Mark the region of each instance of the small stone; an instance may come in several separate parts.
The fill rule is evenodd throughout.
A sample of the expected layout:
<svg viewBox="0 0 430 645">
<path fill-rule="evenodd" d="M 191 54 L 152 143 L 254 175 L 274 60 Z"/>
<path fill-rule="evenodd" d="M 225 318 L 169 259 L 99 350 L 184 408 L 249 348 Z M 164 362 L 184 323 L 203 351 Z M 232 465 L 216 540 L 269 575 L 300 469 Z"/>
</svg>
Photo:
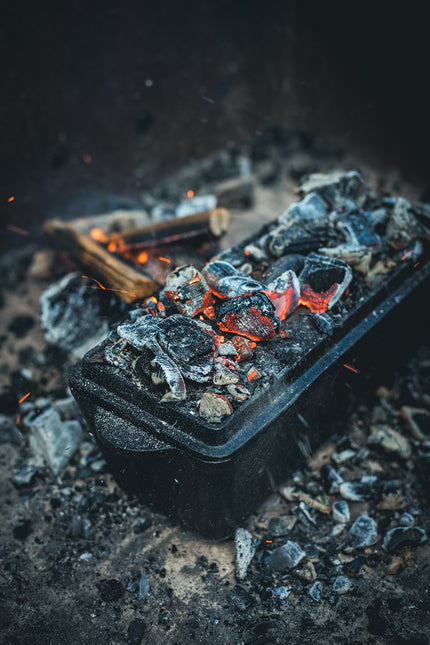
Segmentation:
<svg viewBox="0 0 430 645">
<path fill-rule="evenodd" d="M 244 611 L 250 607 L 253 603 L 253 599 L 251 595 L 242 587 L 238 585 L 235 585 L 230 593 L 230 601 L 233 606 L 239 610 Z"/>
<path fill-rule="evenodd" d="M 371 517 L 366 514 L 359 516 L 351 527 L 348 534 L 349 540 L 351 544 L 354 548 L 365 548 L 376 543 L 378 538 L 377 523 Z"/>
<path fill-rule="evenodd" d="M 237 528 L 235 535 L 236 557 L 236 574 L 239 580 L 243 580 L 246 576 L 249 565 L 255 553 L 259 541 L 253 537 L 250 532 L 243 528 Z"/>
<path fill-rule="evenodd" d="M 79 560 L 85 561 L 89 561 L 93 559 L 93 554 L 90 552 L 84 552 L 79 556 Z"/>
<path fill-rule="evenodd" d="M 83 437 L 83 431 L 79 421 L 73 420 L 62 422 L 58 413 L 52 406 L 40 414 L 26 419 L 27 426 L 31 429 L 32 433 L 29 440 L 34 456 L 44 461 L 55 475 L 59 474 L 65 467 L 70 459 L 79 447 Z"/>
<path fill-rule="evenodd" d="M 273 571 L 278 572 L 283 572 L 284 570 L 293 568 L 307 555 L 296 542 L 288 541 L 283 545 L 275 549 L 267 558 L 267 562 Z"/>
<path fill-rule="evenodd" d="M 344 463 L 354 457 L 356 453 L 357 452 L 351 449 L 345 449 L 339 453 L 335 451 L 332 455 L 332 459 L 337 465 Z"/>
<path fill-rule="evenodd" d="M 323 586 L 321 582 L 319 581 L 315 581 L 308 590 L 308 595 L 315 601 L 320 603 Z"/>
<path fill-rule="evenodd" d="M 387 453 L 397 455 L 404 459 L 410 458 L 411 452 L 411 448 L 407 439 L 398 432 L 387 425 L 380 425 L 371 427 L 371 434 L 368 439 L 368 445 L 380 447 Z"/>
<path fill-rule="evenodd" d="M 413 526 L 409 527 L 399 526 L 401 527 L 396 527 L 390 530 L 385 534 L 383 542 L 383 548 L 388 552 L 392 552 L 401 547 L 408 545 L 416 545 L 422 543 L 428 539 L 426 533 L 423 529 Z"/>
<path fill-rule="evenodd" d="M 305 563 L 305 565 L 302 569 L 296 570 L 295 574 L 302 580 L 309 583 L 315 581 L 317 577 L 317 575 L 314 564 L 310 560 Z"/>
<path fill-rule="evenodd" d="M 119 600 L 123 597 L 124 593 L 124 588 L 120 581 L 116 579 L 104 579 L 96 583 L 96 586 L 100 594 L 102 600 L 106 602 Z"/>
<path fill-rule="evenodd" d="M 329 464 L 324 464 L 321 470 L 321 476 L 324 489 L 328 494 L 333 494 L 339 492 L 339 487 L 344 481 L 340 474 Z"/>
<path fill-rule="evenodd" d="M 334 521 L 340 523 L 346 523 L 350 521 L 350 512 L 348 504 L 345 500 L 341 500 L 333 503 L 332 508 L 332 516 Z"/>
<path fill-rule="evenodd" d="M 285 586 L 281 586 L 273 590 L 272 594 L 274 598 L 276 598 L 282 601 L 286 600 L 289 596 L 291 592 L 292 588 L 292 587 Z"/>
<path fill-rule="evenodd" d="M 376 635 L 382 635 L 388 626 L 389 622 L 386 611 L 381 599 L 377 599 L 366 608 L 366 612 L 368 620 L 368 630 L 371 634 Z"/>
<path fill-rule="evenodd" d="M 385 570 L 385 575 L 395 575 L 404 569 L 407 565 L 409 561 L 412 557 L 412 550 L 408 548 L 403 549 L 399 555 L 394 555 Z"/>
<path fill-rule="evenodd" d="M 210 392 L 204 392 L 201 398 L 199 406 L 199 415 L 211 423 L 220 423 L 224 417 L 232 414 L 233 410 L 230 402 L 223 396 Z"/>
<path fill-rule="evenodd" d="M 130 645 L 140 645 L 146 630 L 146 622 L 142 619 L 135 618 L 130 622 L 127 632 L 127 643 Z"/>
<path fill-rule="evenodd" d="M 339 595 L 345 594 L 351 591 L 355 586 L 354 584 L 348 577 L 340 575 L 334 580 L 333 585 L 333 591 Z"/>
<path fill-rule="evenodd" d="M 399 524 L 402 526 L 406 527 L 410 527 L 414 526 L 415 522 L 415 520 L 413 516 L 406 512 L 402 514 L 402 515 L 399 519 Z"/>
<path fill-rule="evenodd" d="M 370 499 L 372 495 L 372 487 L 367 483 L 360 481 L 354 482 L 346 482 L 342 483 L 339 487 L 339 492 L 341 496 L 345 499 L 350 501 L 359 502 L 366 501 Z"/>
<path fill-rule="evenodd" d="M 271 537 L 283 537 L 289 534 L 294 527 L 297 521 L 297 517 L 292 515 L 290 516 L 284 516 L 274 517 L 270 519 L 268 527 L 268 532 Z"/>
</svg>

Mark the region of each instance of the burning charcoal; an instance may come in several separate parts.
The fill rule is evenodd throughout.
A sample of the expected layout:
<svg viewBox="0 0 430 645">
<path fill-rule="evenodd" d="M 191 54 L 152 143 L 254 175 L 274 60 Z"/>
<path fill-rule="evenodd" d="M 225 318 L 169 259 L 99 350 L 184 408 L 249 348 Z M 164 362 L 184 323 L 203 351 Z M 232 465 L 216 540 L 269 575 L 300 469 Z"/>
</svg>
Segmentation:
<svg viewBox="0 0 430 645">
<path fill-rule="evenodd" d="M 407 545 L 415 545 L 420 544 L 427 540 L 426 532 L 422 529 L 414 526 L 410 527 L 406 527 L 400 526 L 401 527 L 396 527 L 388 531 L 384 536 L 383 545 L 384 550 L 391 553 L 397 549 Z"/>
<path fill-rule="evenodd" d="M 308 590 L 309 595 L 314 601 L 318 602 L 321 600 L 321 596 L 323 587 L 322 583 L 319 581 L 315 581 Z"/>
<path fill-rule="evenodd" d="M 365 501 L 370 499 L 372 495 L 372 486 L 366 482 L 360 481 L 354 482 L 345 482 L 340 485 L 339 488 L 340 495 L 345 499 L 350 501 L 359 502 Z"/>
<path fill-rule="evenodd" d="M 352 203 L 360 207 L 363 206 L 366 199 L 366 187 L 363 179 L 358 171 L 340 172 L 335 171 L 326 174 L 314 173 L 307 177 L 301 184 L 299 189 L 302 194 L 306 195 L 312 192 L 316 192 L 324 198 L 332 208 L 338 208 Z"/>
<path fill-rule="evenodd" d="M 79 358 L 92 347 L 101 341 L 108 333 L 108 321 L 102 317 L 103 297 L 106 298 L 105 292 L 101 290 L 88 288 L 89 281 L 83 280 L 79 274 L 73 273 L 67 275 L 57 282 L 49 286 L 42 294 L 40 300 L 41 313 L 40 320 L 47 342 L 71 353 L 74 358 Z"/>
<path fill-rule="evenodd" d="M 237 349 L 235 345 L 229 339 L 229 341 L 221 343 L 218 349 L 218 355 L 221 356 L 236 356 L 237 352 Z"/>
<path fill-rule="evenodd" d="M 217 205 L 217 200 L 216 195 L 208 194 L 206 195 L 200 195 L 188 198 L 180 203 L 175 210 L 175 216 L 181 218 L 215 208 Z"/>
<path fill-rule="evenodd" d="M 318 253 L 328 257 L 336 258 L 344 262 L 353 268 L 358 272 L 364 275 L 368 273 L 372 257 L 372 253 L 366 247 L 355 244 L 344 243 L 337 246 L 318 249 Z"/>
<path fill-rule="evenodd" d="M 378 249 L 381 244 L 381 240 L 374 230 L 374 222 L 370 214 L 361 210 L 350 213 L 338 220 L 337 225 L 339 229 L 344 235 L 347 243 L 368 248 Z"/>
<path fill-rule="evenodd" d="M 199 403 L 199 415 L 210 423 L 220 423 L 224 417 L 232 414 L 233 410 L 229 401 L 224 397 L 215 393 L 209 392 L 204 392 Z"/>
<path fill-rule="evenodd" d="M 301 294 L 299 303 L 308 306 L 313 313 L 322 313 L 331 308 L 341 297 L 347 288 L 352 278 L 352 272 L 349 266 L 340 260 L 311 253 L 307 258 L 303 269 L 300 275 Z"/>
<path fill-rule="evenodd" d="M 211 287 L 211 291 L 218 297 L 222 299 L 230 299 L 242 296 L 249 296 L 255 293 L 263 291 L 265 288 L 263 284 L 244 274 L 242 275 L 238 274 L 231 276 L 227 276 L 220 279 L 215 287 Z"/>
<path fill-rule="evenodd" d="M 250 392 L 244 386 L 236 384 L 227 385 L 227 391 L 235 401 L 241 402 L 248 399 L 250 396 Z"/>
<path fill-rule="evenodd" d="M 321 475 L 323 486 L 325 491 L 329 494 L 337 493 L 339 491 L 339 487 L 344 481 L 340 474 L 329 464 L 324 464 L 321 469 Z"/>
<path fill-rule="evenodd" d="M 291 204 L 287 211 L 278 218 L 279 224 L 285 225 L 292 221 L 310 221 L 319 220 L 327 217 L 327 203 L 321 198 L 319 194 L 315 192 L 311 192 L 298 202 Z"/>
<path fill-rule="evenodd" d="M 395 454 L 404 459 L 406 459 L 410 457 L 412 451 L 408 440 L 398 432 L 386 425 L 371 426 L 371 434 L 367 440 L 368 445 L 382 448 L 386 453 Z"/>
<path fill-rule="evenodd" d="M 293 516 L 281 516 L 271 518 L 268 527 L 268 534 L 272 537 L 283 537 L 287 535 L 291 532 L 295 525 L 297 521 L 297 517 Z"/>
<path fill-rule="evenodd" d="M 255 346 L 255 342 L 251 341 L 246 338 L 239 336 L 233 336 L 231 339 L 232 344 L 236 347 L 236 362 L 243 362 L 249 360 L 253 355 L 253 350 Z"/>
<path fill-rule="evenodd" d="M 300 285 L 296 274 L 292 271 L 287 271 L 268 284 L 267 288 L 263 292 L 268 296 L 275 308 L 275 313 L 281 321 L 283 320 L 291 313 L 295 310 L 299 302 L 300 296 Z"/>
<path fill-rule="evenodd" d="M 222 331 L 238 334 L 246 337 L 254 341 L 263 341 L 274 338 L 280 327 L 280 322 L 278 317 L 274 313 L 274 307 L 266 295 L 261 293 L 256 293 L 251 296 L 245 296 L 226 301 L 221 305 L 218 316 L 218 325 Z"/>
<path fill-rule="evenodd" d="M 259 540 L 255 539 L 250 532 L 242 528 L 238 528 L 235 533 L 236 559 L 236 575 L 238 579 L 243 580 L 246 576 L 249 565 L 255 553 Z"/>
<path fill-rule="evenodd" d="M 40 414 L 26 419 L 26 422 L 32 433 L 30 437 L 30 445 L 33 451 L 34 455 L 42 459 L 49 467 L 56 476 L 64 469 L 70 459 L 79 447 L 82 440 L 83 434 L 82 428 L 79 422 L 75 420 L 62 422 L 59 415 L 52 406 Z"/>
<path fill-rule="evenodd" d="M 292 541 L 288 541 L 283 545 L 275 549 L 267 558 L 267 562 L 273 571 L 281 573 L 287 569 L 290 569 L 298 565 L 299 563 L 306 555 L 305 551 L 303 551 L 297 543 Z"/>
<path fill-rule="evenodd" d="M 348 534 L 349 540 L 351 544 L 354 548 L 365 548 L 376 543 L 378 539 L 377 523 L 371 517 L 366 514 L 363 514 L 357 518 L 351 527 Z"/>
<path fill-rule="evenodd" d="M 244 248 L 244 252 L 247 258 L 253 260 L 257 262 L 262 262 L 267 260 L 267 254 L 260 244 L 263 242 L 263 237 L 258 244 L 249 244 Z"/>
<path fill-rule="evenodd" d="M 386 230 L 386 239 L 389 245 L 396 249 L 404 249 L 417 238 L 423 235 L 424 231 L 423 227 L 413 214 L 410 202 L 403 198 L 399 197 L 395 201 L 394 207 L 390 215 Z"/>
<path fill-rule="evenodd" d="M 305 253 L 316 250 L 334 240 L 335 238 L 330 228 L 323 226 L 318 227 L 314 226 L 309 230 L 302 224 L 288 224 L 290 225 L 279 226 L 267 235 L 266 244 L 266 248 L 270 256 L 278 258 L 288 253 Z"/>
<path fill-rule="evenodd" d="M 297 276 L 304 266 L 305 258 L 303 255 L 297 254 L 288 254 L 272 262 L 263 272 L 261 276 L 262 281 L 266 283 L 273 281 L 287 271 L 293 271 Z"/>
<path fill-rule="evenodd" d="M 333 583 L 333 590 L 336 594 L 341 595 L 345 594 L 353 590 L 355 586 L 353 582 L 347 577 L 341 575 L 336 578 Z"/>
<path fill-rule="evenodd" d="M 239 379 L 238 375 L 233 372 L 227 367 L 223 364 L 218 362 L 214 362 L 214 368 L 213 381 L 215 385 L 225 385 L 232 384 L 236 383 Z"/>
<path fill-rule="evenodd" d="M 428 441 L 430 438 L 430 413 L 425 409 L 406 406 L 402 406 L 400 414 L 407 424 L 409 430 L 414 438 L 420 441 Z"/>
<path fill-rule="evenodd" d="M 345 500 L 341 500 L 333 503 L 332 508 L 332 516 L 334 521 L 338 523 L 346 523 L 350 521 L 350 513 L 348 504 Z"/>
<path fill-rule="evenodd" d="M 176 269 L 167 275 L 165 286 L 164 293 L 174 304 L 181 314 L 186 316 L 193 317 L 200 313 L 202 313 L 210 318 L 214 316 L 213 307 L 213 300 L 206 281 L 201 273 L 191 265 L 185 265 Z"/>
<path fill-rule="evenodd" d="M 242 587 L 238 585 L 235 585 L 230 593 L 230 601 L 233 606 L 240 611 L 244 611 L 250 607 L 253 603 L 253 599 L 251 595 Z"/>
<path fill-rule="evenodd" d="M 264 373 L 260 373 L 254 366 L 251 366 L 248 371 L 247 374 L 247 379 L 250 383 L 261 378 L 262 377 Z"/>
</svg>

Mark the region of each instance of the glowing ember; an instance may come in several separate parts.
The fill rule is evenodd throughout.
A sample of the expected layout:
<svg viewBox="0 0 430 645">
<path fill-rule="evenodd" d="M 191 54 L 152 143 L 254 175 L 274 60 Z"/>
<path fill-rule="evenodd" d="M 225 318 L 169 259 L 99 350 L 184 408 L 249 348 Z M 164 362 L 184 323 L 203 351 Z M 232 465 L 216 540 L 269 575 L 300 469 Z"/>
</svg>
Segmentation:
<svg viewBox="0 0 430 645">
<path fill-rule="evenodd" d="M 251 382 L 259 378 L 260 378 L 260 374 L 258 372 L 255 368 L 253 368 L 248 372 L 247 377 L 248 382 Z"/>
<path fill-rule="evenodd" d="M 102 242 L 107 242 L 108 238 L 102 230 L 102 229 L 95 227 L 90 230 L 89 234 L 91 238 L 97 241 Z"/>
<path fill-rule="evenodd" d="M 85 162 L 83 163 L 90 164 L 92 161 L 92 156 L 89 154 L 84 154 L 82 158 L 82 160 Z"/>
<path fill-rule="evenodd" d="M 10 196 L 7 201 L 10 203 L 11 202 L 15 200 L 15 197 L 14 196 Z"/>
<path fill-rule="evenodd" d="M 24 229 L 15 226 L 11 224 L 9 224 L 8 226 L 7 224 L 7 229 L 11 231 L 24 236 L 28 236 L 29 234 L 29 232 Z"/>
<path fill-rule="evenodd" d="M 141 264 L 143 264 L 147 262 L 149 255 L 147 251 L 143 251 L 141 252 L 140 252 L 136 259 L 137 262 Z"/>
<path fill-rule="evenodd" d="M 359 372 L 360 371 L 347 364 L 342 365 L 347 369 L 353 372 L 358 374 Z"/>
<path fill-rule="evenodd" d="M 334 283 L 326 292 L 320 293 L 313 291 L 309 284 L 302 285 L 299 303 L 308 307 L 312 313 L 323 313 L 327 311 L 331 299 L 336 293 L 339 286 L 339 283 Z"/>
<path fill-rule="evenodd" d="M 188 190 L 187 193 L 187 197 L 190 198 L 194 197 L 194 191 L 192 190 Z"/>
<path fill-rule="evenodd" d="M 110 288 L 108 288 L 103 285 L 97 280 L 93 278 L 87 276 L 81 275 L 81 278 L 86 279 L 88 279 L 94 281 L 99 286 L 95 287 L 88 286 L 88 288 L 98 288 L 105 291 L 117 292 L 127 294 L 131 296 L 132 297 L 136 297 L 136 293 L 133 292 L 129 292 L 125 290 Z"/>
<path fill-rule="evenodd" d="M 158 258 L 159 260 L 167 263 L 171 263 L 171 260 L 167 258 L 160 256 Z"/>
<path fill-rule="evenodd" d="M 30 392 L 29 392 L 21 398 L 18 402 L 20 404 L 30 396 Z"/>
</svg>

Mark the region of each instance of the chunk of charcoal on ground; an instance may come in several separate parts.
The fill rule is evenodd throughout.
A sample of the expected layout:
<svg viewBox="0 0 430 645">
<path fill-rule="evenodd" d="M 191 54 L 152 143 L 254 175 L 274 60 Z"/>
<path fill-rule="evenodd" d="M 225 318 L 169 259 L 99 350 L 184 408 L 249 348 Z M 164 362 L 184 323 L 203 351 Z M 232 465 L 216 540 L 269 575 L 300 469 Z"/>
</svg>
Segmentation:
<svg viewBox="0 0 430 645">
<path fill-rule="evenodd" d="M 344 564 L 345 573 L 347 573 L 349 577 L 356 577 L 359 573 L 363 565 L 367 564 L 367 558 L 363 555 L 359 555 L 351 561 Z"/>
<path fill-rule="evenodd" d="M 140 645 L 145 634 L 146 630 L 146 624 L 143 619 L 135 618 L 130 623 L 128 627 L 127 634 L 127 643 L 130 645 Z"/>
<path fill-rule="evenodd" d="M 410 432 L 414 438 L 420 441 L 428 441 L 430 438 L 430 413 L 428 410 L 421 408 L 417 408 L 409 406 L 402 406 L 400 413 L 401 416 L 404 420 Z"/>
<path fill-rule="evenodd" d="M 403 459 L 408 459 L 410 456 L 412 451 L 408 440 L 401 434 L 389 426 L 387 425 L 371 426 L 371 433 L 368 439 L 368 445 L 380 448 L 385 452 L 389 454 L 393 454 L 397 455 Z"/>
<path fill-rule="evenodd" d="M 297 521 L 297 517 L 292 515 L 286 516 L 272 517 L 269 522 L 267 532 L 270 537 L 283 537 L 287 535 L 291 532 L 295 525 Z"/>
<path fill-rule="evenodd" d="M 337 493 L 339 491 L 339 487 L 344 481 L 341 475 L 329 464 L 324 464 L 321 469 L 321 478 L 324 489 L 326 493 L 331 494 Z"/>
<path fill-rule="evenodd" d="M 323 313 L 319 314 L 317 313 L 312 316 L 312 321 L 316 329 L 320 332 L 328 336 L 332 336 L 334 333 L 334 329 L 335 327 L 333 322 L 329 315 Z"/>
<path fill-rule="evenodd" d="M 33 328 L 35 324 L 35 320 L 33 316 L 26 314 L 21 314 L 15 316 L 10 322 L 8 326 L 8 331 L 12 332 L 17 338 L 23 338 Z"/>
<path fill-rule="evenodd" d="M 230 402 L 224 397 L 215 393 L 209 392 L 204 392 L 200 400 L 198 411 L 199 411 L 199 415 L 210 423 L 220 423 L 227 416 L 232 415 L 233 409 Z"/>
<path fill-rule="evenodd" d="M 387 225 L 385 235 L 386 240 L 391 247 L 397 250 L 406 248 L 412 242 L 423 234 L 424 230 L 422 225 L 412 212 L 412 206 L 409 201 L 401 197 L 398 197 L 390 214 Z"/>
<path fill-rule="evenodd" d="M 295 542 L 289 540 L 283 545 L 275 549 L 268 557 L 266 561 L 267 563 L 273 571 L 281 573 L 286 570 L 297 566 L 306 555 L 305 551 Z"/>
<path fill-rule="evenodd" d="M 339 452 L 337 451 L 333 453 L 331 458 L 335 463 L 339 465 L 342 464 L 351 459 L 356 455 L 356 451 L 350 448 L 347 448 Z"/>
<path fill-rule="evenodd" d="M 164 289 L 164 294 L 184 316 L 194 317 L 201 313 L 209 313 L 211 318 L 214 315 L 212 310 L 213 300 L 207 283 L 203 275 L 192 265 L 184 265 L 167 274 Z"/>
<path fill-rule="evenodd" d="M 16 427 L 14 422 L 6 415 L 0 414 L 0 443 L 16 443 L 18 440 L 19 434 Z"/>
<path fill-rule="evenodd" d="M 19 406 L 18 402 L 18 398 L 15 391 L 10 387 L 0 387 L 0 413 L 6 415 L 12 415 L 17 413 Z"/>
<path fill-rule="evenodd" d="M 106 290 L 87 288 L 95 285 L 89 280 L 85 280 L 77 272 L 67 275 L 57 282 L 50 285 L 42 294 L 40 298 L 40 322 L 45 334 L 47 342 L 68 352 L 76 359 L 80 358 L 90 349 L 105 338 L 109 330 L 107 318 L 103 313 L 106 308 Z"/>
<path fill-rule="evenodd" d="M 79 447 L 83 437 L 83 431 L 80 423 L 75 420 L 66 421 L 62 422 L 58 413 L 52 406 L 40 414 L 32 416 L 25 421 L 32 431 L 29 439 L 31 448 L 35 457 L 42 459 L 49 467 L 56 476 L 63 470 L 73 455 Z"/>
<path fill-rule="evenodd" d="M 378 529 L 376 521 L 367 514 L 363 514 L 357 518 L 351 527 L 348 533 L 349 542 L 354 548 L 359 549 L 371 546 L 377 542 L 378 538 Z"/>
<path fill-rule="evenodd" d="M 282 586 L 277 588 L 272 591 L 272 596 L 277 599 L 281 601 L 282 601 L 286 600 L 289 596 L 292 590 L 292 587 L 284 586 Z"/>
<path fill-rule="evenodd" d="M 336 594 L 341 595 L 345 594 L 351 591 L 355 588 L 354 584 L 348 577 L 340 575 L 334 581 L 332 586 L 333 590 Z"/>
<path fill-rule="evenodd" d="M 406 527 L 400 526 L 402 527 L 396 527 L 388 531 L 385 535 L 383 541 L 383 546 L 384 550 L 390 553 L 396 551 L 397 549 L 407 545 L 417 545 L 427 541 L 427 535 L 424 530 L 416 526 Z"/>
<path fill-rule="evenodd" d="M 371 603 L 367 606 L 366 611 L 368 622 L 368 629 L 369 633 L 376 635 L 380 635 L 384 633 L 389 625 L 389 621 L 385 605 L 382 600 L 378 598 Z"/>
<path fill-rule="evenodd" d="M 217 185 L 214 190 L 214 193 L 217 198 L 217 202 L 220 207 L 229 208 L 249 208 L 253 206 L 255 197 L 255 179 L 251 176 L 243 176 L 235 178 L 228 179 Z"/>
<path fill-rule="evenodd" d="M 257 547 L 259 543 L 259 540 L 253 537 L 249 531 L 243 528 L 238 528 L 235 533 L 236 563 L 236 575 L 239 580 L 243 580 L 246 576 L 248 568 L 254 556 Z"/>
<path fill-rule="evenodd" d="M 27 486 L 31 484 L 39 470 L 39 467 L 30 460 L 23 460 L 18 467 L 15 472 L 12 478 L 12 483 L 17 487 Z"/>
<path fill-rule="evenodd" d="M 115 579 L 104 579 L 97 582 L 96 586 L 99 592 L 101 599 L 106 602 L 115 601 L 119 600 L 123 597 L 125 592 L 124 588 L 122 584 L 119 580 Z"/>
<path fill-rule="evenodd" d="M 400 516 L 399 520 L 399 524 L 404 527 L 411 527 L 415 525 L 415 520 L 413 516 L 409 513 L 405 512 Z"/>
<path fill-rule="evenodd" d="M 15 539 L 23 540 L 27 538 L 33 531 L 32 525 L 30 520 L 23 520 L 13 528 L 13 535 Z"/>
<path fill-rule="evenodd" d="M 350 520 L 350 512 L 348 504 L 345 500 L 340 500 L 333 503 L 332 508 L 332 516 L 334 521 L 338 523 L 348 523 Z"/>
<path fill-rule="evenodd" d="M 230 602 L 234 607 L 240 611 L 246 611 L 254 602 L 253 598 L 243 587 L 239 585 L 235 585 L 230 593 Z"/>
<path fill-rule="evenodd" d="M 371 499 L 374 492 L 374 488 L 370 484 L 360 481 L 356 481 L 354 482 L 346 482 L 342 483 L 339 487 L 339 492 L 341 496 L 345 499 L 349 501 L 358 502 L 362 502 Z"/>
<path fill-rule="evenodd" d="M 308 583 L 315 581 L 317 577 L 317 575 L 314 564 L 309 560 L 304 563 L 303 568 L 297 569 L 294 571 L 295 575 L 305 582 Z"/>
<path fill-rule="evenodd" d="M 323 586 L 322 582 L 317 580 L 308 588 L 308 595 L 315 601 L 320 603 L 323 587 Z"/>
</svg>

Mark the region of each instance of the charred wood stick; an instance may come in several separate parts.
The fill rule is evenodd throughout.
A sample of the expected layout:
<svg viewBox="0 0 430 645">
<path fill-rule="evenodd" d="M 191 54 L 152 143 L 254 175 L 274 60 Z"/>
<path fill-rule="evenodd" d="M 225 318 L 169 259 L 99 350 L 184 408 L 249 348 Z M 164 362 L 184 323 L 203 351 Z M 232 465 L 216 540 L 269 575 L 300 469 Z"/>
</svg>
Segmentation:
<svg viewBox="0 0 430 645">
<path fill-rule="evenodd" d="M 127 244 L 144 242 L 150 244 L 163 241 L 165 243 L 171 241 L 176 241 L 205 234 L 208 234 L 214 237 L 220 237 L 228 230 L 230 223 L 230 215 L 229 211 L 223 208 L 214 208 L 184 217 L 177 217 L 151 224 L 147 226 L 122 231 L 118 234 L 110 234 L 107 238 L 107 243 L 117 241 L 119 238 Z"/>
<path fill-rule="evenodd" d="M 43 231 L 63 245 L 84 265 L 98 274 L 107 284 L 110 290 L 117 291 L 119 296 L 126 302 L 130 303 L 137 299 L 148 297 L 158 290 L 160 285 L 151 278 L 131 267 L 116 256 L 106 250 L 97 242 L 90 237 L 82 233 L 66 223 L 54 219 L 44 222 Z"/>
</svg>

